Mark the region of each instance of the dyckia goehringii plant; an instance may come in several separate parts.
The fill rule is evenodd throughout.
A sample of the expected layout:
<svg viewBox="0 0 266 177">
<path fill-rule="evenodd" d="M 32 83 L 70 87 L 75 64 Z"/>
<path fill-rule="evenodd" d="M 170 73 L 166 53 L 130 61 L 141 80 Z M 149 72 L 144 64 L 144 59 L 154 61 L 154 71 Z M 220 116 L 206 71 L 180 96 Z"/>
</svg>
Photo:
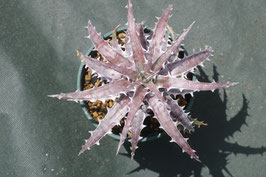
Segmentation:
<svg viewBox="0 0 266 177">
<path fill-rule="evenodd" d="M 171 141 L 176 143 L 181 147 L 183 151 L 189 154 L 192 159 L 200 160 L 193 149 L 189 145 L 186 140 L 178 130 L 177 125 L 181 124 L 187 131 L 193 131 L 192 119 L 184 111 L 170 96 L 171 93 L 185 94 L 203 90 L 213 90 L 234 85 L 236 83 L 203 83 L 196 81 L 191 81 L 186 78 L 186 74 L 205 61 L 212 55 L 212 50 L 209 46 L 204 50 L 182 59 L 178 59 L 178 53 L 182 42 L 187 34 L 191 29 L 194 22 L 180 34 L 178 38 L 173 41 L 172 45 L 168 46 L 168 36 L 166 32 L 168 20 L 171 16 L 172 5 L 169 5 L 157 22 L 149 37 L 144 33 L 142 24 L 136 24 L 133 15 L 131 0 L 128 0 L 127 8 L 128 12 L 126 43 L 123 51 L 117 41 L 113 39 L 112 46 L 97 33 L 89 20 L 88 25 L 89 37 L 94 45 L 96 50 L 102 55 L 107 62 L 101 62 L 83 54 L 80 55 L 86 66 L 110 81 L 110 83 L 93 89 L 82 91 L 76 91 L 72 93 L 63 93 L 49 96 L 75 101 L 88 100 L 93 101 L 118 96 L 119 98 L 114 106 L 108 112 L 104 119 L 100 121 L 98 126 L 95 130 L 90 132 L 91 136 L 82 147 L 80 154 L 95 144 L 99 144 L 99 140 L 104 137 L 107 133 L 111 133 L 112 127 L 119 124 L 121 119 L 126 115 L 126 120 L 121 135 L 117 153 L 125 140 L 128 132 L 131 131 L 132 156 L 133 156 L 140 138 L 140 133 L 143 128 L 143 123 L 148 106 L 152 109 L 162 129 L 172 138 Z"/>
</svg>

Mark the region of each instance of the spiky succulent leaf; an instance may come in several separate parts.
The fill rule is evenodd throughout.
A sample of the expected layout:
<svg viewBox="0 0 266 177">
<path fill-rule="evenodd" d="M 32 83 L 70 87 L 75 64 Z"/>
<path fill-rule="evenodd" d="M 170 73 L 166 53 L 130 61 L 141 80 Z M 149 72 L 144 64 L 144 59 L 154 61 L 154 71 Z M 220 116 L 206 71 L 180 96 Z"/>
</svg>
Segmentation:
<svg viewBox="0 0 266 177">
<path fill-rule="evenodd" d="M 138 23 L 136 29 L 137 27 L 137 33 L 141 44 L 144 50 L 147 50 L 147 43 L 144 32 L 143 23 Z"/>
<path fill-rule="evenodd" d="M 135 83 L 131 83 L 126 80 L 122 79 L 120 80 L 115 80 L 108 84 L 104 85 L 100 87 L 96 87 L 92 89 L 88 90 L 80 91 L 78 90 L 74 92 L 70 93 L 64 93 L 52 95 L 48 95 L 51 97 L 55 97 L 59 99 L 66 99 L 70 101 L 74 101 L 89 100 L 93 101 L 98 100 L 105 98 L 113 98 L 117 96 L 122 92 L 127 92 L 133 89 L 135 85 L 138 85 Z"/>
<path fill-rule="evenodd" d="M 164 37 L 167 24 L 169 17 L 170 19 L 171 14 L 170 14 L 173 8 L 173 5 L 169 5 L 167 9 L 165 10 L 164 11 L 161 17 L 158 21 L 155 26 L 154 33 L 153 38 L 152 36 L 152 41 L 151 45 L 149 49 L 153 59 L 155 60 L 156 59 L 160 56 L 162 52 L 162 48 L 164 41 Z"/>
<path fill-rule="evenodd" d="M 187 80 L 183 78 L 177 78 L 162 76 L 158 76 L 157 79 L 156 85 L 166 88 L 170 89 L 173 88 L 178 88 L 181 90 L 191 90 L 195 92 L 196 91 L 204 91 L 209 90 L 214 91 L 215 89 L 227 87 L 233 86 L 237 84 L 238 83 L 217 83 L 214 81 L 211 83 L 204 83 L 197 81 L 193 81 Z"/>
<path fill-rule="evenodd" d="M 87 37 L 90 38 L 94 45 L 96 50 L 98 50 L 104 57 L 107 61 L 116 65 L 125 66 L 127 67 L 132 66 L 132 63 L 120 53 L 111 47 L 108 43 L 108 42 L 103 39 L 100 34 L 97 33 L 95 29 L 92 25 L 90 21 L 88 23 L 88 30 L 90 35 Z"/>
<path fill-rule="evenodd" d="M 135 115 L 139 109 L 139 108 L 142 103 L 145 96 L 147 92 L 147 88 L 146 90 L 143 86 L 139 86 L 135 92 L 134 97 L 133 95 L 132 103 L 130 107 L 130 110 L 128 115 L 122 132 L 120 136 L 120 141 L 118 146 L 117 153 L 118 153 L 120 148 L 124 142 L 126 138 L 127 134 L 129 130 L 132 125 L 132 121 L 135 117 Z M 138 122 L 138 118 L 136 118 L 137 120 Z"/>
<path fill-rule="evenodd" d="M 187 140 L 189 139 L 185 139 L 182 135 L 177 128 L 176 122 L 175 124 L 170 117 L 170 112 L 171 111 L 167 110 L 166 104 L 162 102 L 155 96 L 151 96 L 149 99 L 149 104 L 152 108 L 161 126 L 168 135 L 172 138 L 171 142 L 174 142 L 178 144 L 182 149 L 182 151 L 188 153 L 191 157 L 192 158 L 196 158 L 194 159 L 199 160 L 198 156 L 194 153 L 195 151 L 188 145 Z"/>
<path fill-rule="evenodd" d="M 179 46 L 180 48 L 181 43 L 184 39 L 185 37 L 191 29 L 193 25 L 196 22 L 193 22 L 188 28 L 184 30 L 184 31 L 173 44 L 167 51 L 160 55 L 160 57 L 155 60 L 152 65 L 152 69 L 154 72 L 158 72 L 162 67 L 165 62 L 166 62 L 173 52 L 178 52 Z"/>
<path fill-rule="evenodd" d="M 204 61 L 208 59 L 209 56 L 211 56 L 213 51 L 212 48 L 208 47 L 204 50 L 199 52 L 192 55 L 181 60 L 177 60 L 173 62 L 166 65 L 166 67 L 170 73 L 170 74 L 174 76 L 183 74 L 186 72 L 199 65 L 202 65 Z"/>
<path fill-rule="evenodd" d="M 182 59 L 178 59 L 178 53 L 181 49 L 181 43 L 191 29 L 194 22 L 175 40 L 175 36 L 170 47 L 168 45 L 168 39 L 169 33 L 174 34 L 171 28 L 166 24 L 171 16 L 172 5 L 169 5 L 157 22 L 154 28 L 148 35 L 143 33 L 143 23 L 135 23 L 135 19 L 133 13 L 131 0 L 128 0 L 127 8 L 128 12 L 127 16 L 128 20 L 127 24 L 128 28 L 126 32 L 124 50 L 120 49 L 119 41 L 111 41 L 110 43 L 102 38 L 96 31 L 89 20 L 88 27 L 89 37 L 94 45 L 96 50 L 103 56 L 106 62 L 101 62 L 88 56 L 79 55 L 86 66 L 112 82 L 97 88 L 83 91 L 78 91 L 71 93 L 63 93 L 49 96 L 76 101 L 102 99 L 116 96 L 120 96 L 118 101 L 108 112 L 104 119 L 100 121 L 98 126 L 91 134 L 90 138 L 86 140 L 80 152 L 81 154 L 95 144 L 99 144 L 99 140 L 107 134 L 111 132 L 112 127 L 118 124 L 123 117 L 127 114 L 124 127 L 121 133 L 117 153 L 125 140 L 129 130 L 131 132 L 132 156 L 134 155 L 143 125 L 146 110 L 148 105 L 152 109 L 161 126 L 167 134 L 171 137 L 173 142 L 177 143 L 181 148 L 193 158 L 199 161 L 198 157 L 177 128 L 179 124 L 189 131 L 193 131 L 192 120 L 169 94 L 180 94 L 182 95 L 189 94 L 193 95 L 194 91 L 209 90 L 232 86 L 237 83 L 203 83 L 187 80 L 186 73 L 192 70 L 203 63 L 213 52 L 209 46 L 204 50 Z M 117 40 L 115 29 L 112 35 L 112 40 Z"/>
<path fill-rule="evenodd" d="M 140 135 L 141 131 L 145 126 L 143 124 L 144 119 L 146 114 L 145 113 L 147 109 L 146 108 L 144 104 L 140 110 L 139 108 L 135 116 L 135 117 L 132 122 L 131 128 L 130 128 L 132 136 L 131 134 L 131 138 L 130 140 L 131 144 L 131 157 L 133 158 L 135 154 L 135 150 L 139 147 L 137 145 L 139 140 L 141 139 Z"/>
<path fill-rule="evenodd" d="M 83 145 L 81 150 L 79 153 L 79 155 L 85 151 L 85 150 L 90 149 L 91 146 L 95 144 L 98 144 L 99 146 L 99 140 L 107 134 L 112 132 L 111 131 L 112 127 L 119 124 L 120 121 L 127 112 L 129 110 L 130 98 L 126 96 L 122 95 L 120 98 L 113 107 L 108 113 L 105 118 L 99 122 L 99 126 L 93 131 L 90 131 L 91 135 L 89 139 L 85 140 L 85 144 Z"/>
<path fill-rule="evenodd" d="M 82 54 L 80 54 L 80 57 L 83 62 L 87 68 L 89 68 L 93 70 L 97 73 L 105 77 L 105 78 L 118 79 L 122 78 L 125 71 L 121 68 L 120 69 L 118 73 L 115 69 L 114 71 L 114 65 L 110 64 L 112 63 L 107 63 L 101 62 L 98 60 L 96 60 L 88 56 L 86 56 Z"/>
<path fill-rule="evenodd" d="M 129 0 L 128 3 L 127 7 L 128 9 L 128 31 L 133 54 L 133 59 L 137 70 L 141 72 L 144 71 L 144 67 L 146 62 L 145 59 L 144 52 L 142 48 L 141 42 L 137 34 L 135 20 L 133 14 L 133 12 L 131 0 Z"/>
<path fill-rule="evenodd" d="M 166 92 L 165 97 L 167 99 L 167 103 L 172 114 L 178 123 L 180 123 L 183 127 L 189 131 L 194 131 L 194 129 L 192 125 L 192 123 L 189 119 L 188 117 L 188 113 L 184 113 L 186 112 L 179 106 L 177 102 L 170 97 Z"/>
</svg>

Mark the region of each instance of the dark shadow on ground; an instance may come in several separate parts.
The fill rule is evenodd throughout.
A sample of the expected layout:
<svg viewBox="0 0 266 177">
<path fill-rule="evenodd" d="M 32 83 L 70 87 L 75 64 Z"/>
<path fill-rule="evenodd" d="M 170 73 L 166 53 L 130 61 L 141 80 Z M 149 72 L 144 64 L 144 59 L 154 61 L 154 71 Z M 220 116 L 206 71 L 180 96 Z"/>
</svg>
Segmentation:
<svg viewBox="0 0 266 177">
<path fill-rule="evenodd" d="M 200 92 L 196 94 L 191 113 L 193 118 L 197 117 L 207 123 L 208 123 L 208 127 L 202 127 L 198 129 L 191 135 L 185 135 L 189 137 L 189 143 L 197 152 L 202 163 L 196 161 L 189 158 L 187 154 L 182 153 L 180 148 L 175 144 L 169 142 L 170 139 L 167 135 L 160 139 L 153 141 L 139 144 L 139 148 L 136 153 L 134 160 L 139 163 L 139 167 L 127 173 L 129 174 L 144 169 L 148 169 L 157 172 L 160 177 L 169 177 L 178 176 L 183 177 L 192 175 L 198 177 L 202 177 L 201 172 L 203 167 L 208 167 L 211 176 L 219 177 L 228 176 L 234 176 L 226 167 L 229 162 L 227 158 L 231 153 L 236 154 L 244 154 L 248 155 L 257 154 L 262 154 L 266 151 L 265 147 L 257 148 L 259 147 L 248 147 L 237 144 L 238 143 L 233 144 L 225 140 L 231 136 L 245 124 L 248 116 L 248 101 L 243 94 L 242 108 L 238 112 L 233 118 L 227 119 L 226 113 L 227 95 L 225 90 L 217 90 L 213 92 Z M 200 73 L 199 80 L 205 82 L 212 82 L 200 67 L 199 69 Z M 214 65 L 213 70 L 214 74 L 213 79 L 218 82 L 218 74 Z M 128 152 L 126 156 L 130 157 L 130 145 L 127 141 L 125 147 Z M 219 91 L 223 91 L 223 100 L 220 96 Z"/>
</svg>

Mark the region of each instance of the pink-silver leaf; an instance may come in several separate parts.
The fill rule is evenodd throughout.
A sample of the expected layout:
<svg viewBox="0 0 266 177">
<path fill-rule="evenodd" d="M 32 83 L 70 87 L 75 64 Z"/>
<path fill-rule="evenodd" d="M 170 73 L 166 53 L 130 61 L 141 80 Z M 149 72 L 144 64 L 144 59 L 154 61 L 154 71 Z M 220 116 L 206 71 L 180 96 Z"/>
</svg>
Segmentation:
<svg viewBox="0 0 266 177">
<path fill-rule="evenodd" d="M 60 99 L 66 99 L 72 101 L 80 101 L 85 100 L 94 101 L 98 99 L 107 98 L 112 98 L 119 95 L 122 92 L 127 92 L 134 89 L 134 88 L 137 84 L 136 83 L 132 83 L 132 84 L 126 80 L 122 79 L 120 80 L 114 80 L 110 83 L 102 86 L 93 88 L 88 90 L 71 92 L 72 93 L 64 93 L 52 95 L 48 95 L 51 97 L 54 97 Z"/>
<path fill-rule="evenodd" d="M 191 132 L 192 131 L 194 131 L 194 129 L 192 125 L 192 122 L 189 120 L 187 112 L 186 114 L 183 109 L 178 105 L 177 100 L 173 100 L 169 95 L 165 95 L 165 96 L 167 100 L 167 104 L 169 105 L 171 112 L 175 117 L 175 118 L 184 128 L 185 129 L 186 129 Z"/>
<path fill-rule="evenodd" d="M 138 74 L 137 72 L 128 68 L 126 68 L 122 66 L 118 66 L 111 63 L 101 62 L 90 57 L 85 55 L 81 54 L 81 56 L 86 65 L 90 68 L 91 68 L 96 71 L 98 70 L 100 71 L 99 74 L 103 74 L 102 73 L 108 77 L 110 77 L 114 74 L 118 77 L 117 72 L 124 76 L 126 76 L 130 78 L 131 79 L 135 80 Z M 111 73 L 110 70 L 110 69 L 116 72 L 117 73 Z M 107 75 L 110 74 L 109 76 Z"/>
<path fill-rule="evenodd" d="M 132 63 L 120 53 L 111 47 L 108 43 L 108 42 L 103 39 L 100 34 L 97 33 L 95 29 L 92 25 L 90 21 L 89 20 L 88 25 L 89 37 L 98 51 L 99 51 L 102 56 L 111 63 L 115 64 L 116 65 L 120 65 L 125 67 L 129 67 L 132 66 Z"/>
<path fill-rule="evenodd" d="M 227 88 L 235 85 L 239 83 L 228 83 L 230 82 L 224 83 L 217 83 L 213 81 L 212 83 L 204 83 L 196 81 L 192 81 L 181 78 L 177 78 L 161 76 L 158 76 L 156 84 L 158 86 L 170 89 L 171 88 L 178 88 L 181 90 L 185 90 L 200 91 L 209 90 L 214 91 L 215 89 L 222 88 L 226 87 Z"/>
<path fill-rule="evenodd" d="M 154 61 L 160 56 L 162 51 L 161 50 L 162 45 L 163 47 L 164 37 L 168 20 L 170 18 L 172 9 L 173 9 L 173 5 L 171 3 L 166 10 L 165 9 L 162 15 L 159 19 L 155 27 L 153 36 L 150 48 L 150 53 L 151 51 L 153 61 Z"/>
<path fill-rule="evenodd" d="M 187 141 L 182 135 L 177 128 L 176 124 L 174 123 L 170 117 L 170 113 L 167 109 L 165 103 L 161 102 L 156 96 L 151 96 L 148 101 L 155 114 L 155 115 L 159 122 L 161 126 L 167 134 L 171 137 L 173 142 L 175 142 L 180 146 L 182 150 L 190 155 L 190 157 L 196 159 L 198 162 L 199 160 L 198 156 L 194 153 L 195 151 L 191 148 L 187 142 Z"/>
<path fill-rule="evenodd" d="M 148 110 L 147 109 L 145 105 L 142 105 L 142 108 L 138 110 L 132 122 L 131 129 L 131 134 L 132 134 L 130 142 L 131 142 L 131 158 L 133 158 L 135 154 L 135 150 L 139 147 L 137 145 L 139 140 L 141 139 L 140 135 L 141 131 L 145 126 L 143 124 L 146 114 L 144 113 Z"/>
<path fill-rule="evenodd" d="M 117 155 L 119 151 L 126 138 L 128 132 L 131 125 L 132 121 L 133 120 L 136 113 L 139 109 L 140 105 L 141 105 L 144 98 L 146 94 L 147 90 L 142 86 L 138 86 L 136 90 L 132 100 L 132 104 L 131 104 L 129 113 L 126 119 L 124 127 L 121 134 L 120 135 L 120 141 L 118 146 L 117 153 Z"/>
<path fill-rule="evenodd" d="M 155 72 L 157 72 L 161 69 L 163 65 L 168 59 L 174 51 L 176 52 L 179 47 L 180 47 L 181 43 L 184 39 L 185 37 L 191 29 L 193 25 L 196 22 L 193 22 L 188 28 L 184 30 L 184 31 L 172 45 L 169 49 L 153 62 L 152 66 L 152 70 Z"/>
<path fill-rule="evenodd" d="M 181 60 L 178 60 L 172 63 L 167 64 L 166 66 L 169 70 L 171 74 L 171 75 L 176 76 L 186 72 L 190 70 L 204 62 L 209 56 L 211 56 L 213 51 L 212 48 L 208 47 L 208 48 L 204 50 L 194 54 Z"/>
<path fill-rule="evenodd" d="M 99 74 L 100 74 L 105 77 L 115 79 L 120 79 L 124 76 L 123 75 L 122 73 L 125 71 L 120 71 L 121 73 L 118 72 L 113 69 L 114 68 L 111 63 L 108 63 L 102 62 L 98 60 L 82 54 L 80 55 L 83 62 L 86 66 L 87 67 L 93 70 Z"/>
<path fill-rule="evenodd" d="M 132 51 L 133 55 L 133 59 L 136 66 L 136 69 L 139 71 L 144 71 L 144 64 L 146 63 L 144 55 L 144 50 L 143 52 L 142 46 L 140 40 L 140 39 L 137 34 L 135 20 L 133 14 L 133 12 L 131 0 L 128 0 L 128 6 L 127 4 L 128 12 L 128 31 L 130 38 L 129 42 L 131 43 Z"/>
<path fill-rule="evenodd" d="M 112 131 L 111 130 L 116 124 L 117 126 L 124 115 L 126 114 L 129 108 L 130 100 L 130 98 L 126 97 L 116 102 L 112 109 L 108 112 L 105 118 L 101 120 L 98 126 L 95 130 L 91 132 L 91 135 L 89 139 L 85 140 L 85 144 L 83 145 L 81 150 L 79 153 L 79 155 L 83 153 L 84 151 L 88 149 L 89 150 L 91 146 L 95 144 L 99 144 L 99 140 L 103 137 L 108 133 Z"/>
</svg>

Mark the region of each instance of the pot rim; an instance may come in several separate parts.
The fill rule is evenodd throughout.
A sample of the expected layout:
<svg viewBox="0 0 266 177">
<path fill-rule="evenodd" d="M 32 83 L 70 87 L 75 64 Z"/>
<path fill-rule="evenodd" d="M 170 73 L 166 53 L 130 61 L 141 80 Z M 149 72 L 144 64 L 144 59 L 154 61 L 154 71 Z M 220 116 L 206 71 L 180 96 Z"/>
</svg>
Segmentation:
<svg viewBox="0 0 266 177">
<path fill-rule="evenodd" d="M 96 127 L 98 126 L 98 124 L 93 118 L 87 109 L 85 101 L 79 101 L 79 103 L 88 120 L 90 120 L 92 124 Z M 84 73 L 84 68 L 85 66 L 82 62 L 81 64 L 78 71 L 77 80 L 77 89 L 80 91 L 82 91 L 82 76 Z M 160 133 L 155 133 L 155 134 L 150 136 L 144 137 L 140 140 L 138 141 L 140 142 L 144 142 L 157 139 L 165 135 L 166 134 L 164 131 Z M 192 105 L 194 101 L 194 97 L 191 97 L 186 109 L 185 112 L 189 112 L 191 109 Z M 107 135 L 115 139 L 116 140 L 120 140 L 120 135 L 117 135 L 113 133 Z M 101 36 L 105 39 L 112 35 L 113 31 L 111 31 Z M 119 32 L 127 30 L 127 26 L 122 26 L 124 27 L 120 27 L 115 31 Z M 87 57 L 94 48 L 94 46 L 93 46 L 89 48 L 86 53 L 86 55 Z M 128 136 L 125 140 L 127 141 L 131 138 L 129 137 Z M 196 78 L 194 75 L 193 76 L 192 80 L 195 80 Z M 148 27 L 143 28 L 149 30 L 151 29 Z M 187 53 L 185 49 L 185 53 L 187 56 Z"/>
</svg>

